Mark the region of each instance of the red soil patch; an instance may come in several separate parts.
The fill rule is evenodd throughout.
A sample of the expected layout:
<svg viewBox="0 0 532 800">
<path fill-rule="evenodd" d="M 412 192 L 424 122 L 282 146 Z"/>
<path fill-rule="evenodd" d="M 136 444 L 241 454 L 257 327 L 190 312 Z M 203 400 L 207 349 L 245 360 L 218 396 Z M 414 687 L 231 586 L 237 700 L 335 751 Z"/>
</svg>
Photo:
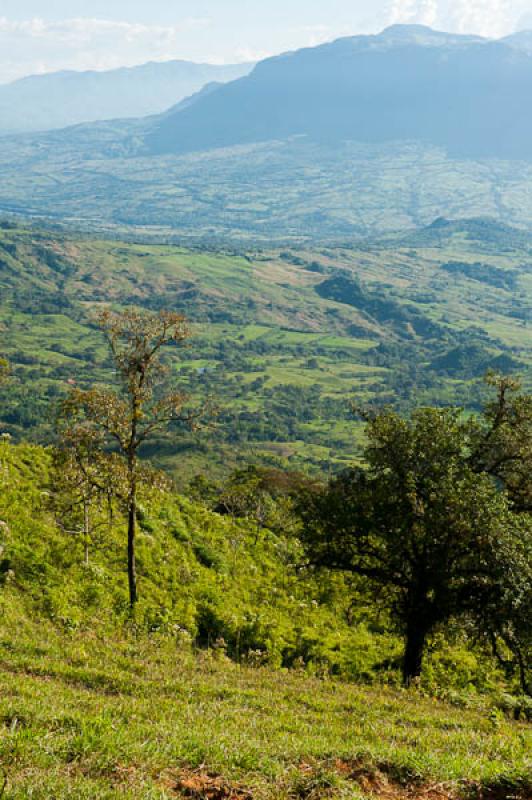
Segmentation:
<svg viewBox="0 0 532 800">
<path fill-rule="evenodd" d="M 419 783 L 414 782 L 404 785 L 390 776 L 384 771 L 377 768 L 371 769 L 359 762 L 350 762 L 338 759 L 334 763 L 334 769 L 344 777 L 357 783 L 366 794 L 375 796 L 384 800 L 453 800 L 457 797 L 456 788 L 450 784 L 440 783 Z"/>
<path fill-rule="evenodd" d="M 193 771 L 183 770 L 178 774 L 165 776 L 164 782 L 167 787 L 178 795 L 196 800 L 252 800 L 252 794 L 243 787 L 228 782 L 222 776 L 212 773 L 199 770 Z"/>
<path fill-rule="evenodd" d="M 397 778 L 392 768 L 388 769 L 386 763 L 372 768 L 362 761 L 335 759 L 321 764 L 301 762 L 297 769 L 308 778 L 308 786 L 298 787 L 294 796 L 299 800 L 315 800 L 335 797 L 335 790 L 331 786 L 319 785 L 319 770 L 325 766 L 331 771 L 356 784 L 364 794 L 377 800 L 463 800 L 464 796 L 476 800 L 532 800 L 527 791 L 513 791 L 502 786 L 482 788 L 473 782 L 448 783 L 424 782 Z M 220 775 L 200 769 L 165 773 L 162 777 L 164 787 L 178 796 L 198 800 L 253 800 L 253 793 L 242 785 L 231 783 Z M 312 782 L 315 775 L 318 779 L 316 783 Z M 290 796 L 290 787 L 285 787 Z"/>
</svg>

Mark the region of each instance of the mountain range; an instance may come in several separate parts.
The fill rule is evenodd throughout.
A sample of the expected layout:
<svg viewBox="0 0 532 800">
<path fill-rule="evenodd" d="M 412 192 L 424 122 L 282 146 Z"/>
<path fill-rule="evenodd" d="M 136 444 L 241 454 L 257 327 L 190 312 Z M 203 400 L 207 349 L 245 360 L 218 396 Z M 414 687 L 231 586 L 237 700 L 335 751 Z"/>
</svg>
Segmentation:
<svg viewBox="0 0 532 800">
<path fill-rule="evenodd" d="M 439 33 L 420 26 L 392 26 L 379 35 L 350 37 L 262 61 L 248 76 L 221 87 L 161 120 L 146 140 L 151 152 L 181 153 L 305 135 L 317 141 L 338 142 L 349 140 L 375 143 L 398 140 L 416 140 L 442 147 L 456 157 L 532 158 L 532 56 L 527 50 L 527 37 L 511 37 L 503 42 Z"/>
<path fill-rule="evenodd" d="M 225 84 L 211 83 L 157 115 L 81 125 L 52 132 L 4 137 L 0 160 L 0 211 L 72 221 L 87 228 L 137 228 L 205 237 L 243 237 L 264 240 L 345 239 L 426 225 L 438 218 L 490 217 L 508 224 L 532 227 L 532 45 L 532 33 L 524 31 L 497 41 L 434 31 L 422 26 L 392 26 L 378 35 L 352 37 L 263 60 L 247 74 Z"/>
<path fill-rule="evenodd" d="M 213 82 L 221 83 L 242 77 L 252 69 L 253 64 L 217 65 L 195 63 L 179 60 L 152 62 L 139 66 L 105 71 L 67 71 L 31 76 L 0 86 L 0 133 L 33 131 L 55 129 L 86 122 L 144 116 L 160 113 Z"/>
</svg>

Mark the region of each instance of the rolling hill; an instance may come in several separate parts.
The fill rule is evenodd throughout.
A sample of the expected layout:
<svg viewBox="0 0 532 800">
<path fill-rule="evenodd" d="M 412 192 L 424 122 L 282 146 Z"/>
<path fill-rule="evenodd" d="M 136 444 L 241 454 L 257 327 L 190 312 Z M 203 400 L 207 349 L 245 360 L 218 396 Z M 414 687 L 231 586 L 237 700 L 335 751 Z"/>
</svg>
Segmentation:
<svg viewBox="0 0 532 800">
<path fill-rule="evenodd" d="M 216 428 L 203 436 L 156 442 L 152 455 L 182 483 L 207 466 L 210 474 L 247 460 L 319 471 L 352 463 L 359 452 L 361 426 L 352 419 L 349 402 L 393 405 L 404 412 L 419 404 L 459 404 L 477 408 L 483 395 L 482 376 L 488 368 L 524 374 L 529 385 L 532 360 L 531 338 L 532 236 L 482 219 L 463 222 L 440 220 L 422 231 L 349 246 L 281 249 L 188 248 L 165 244 L 133 243 L 34 229 L 0 228 L 0 309 L 1 351 L 13 363 L 13 381 L 0 391 L 3 426 L 16 437 L 48 442 L 52 435 L 51 416 L 55 404 L 73 380 L 82 385 L 109 379 L 103 340 L 94 327 L 93 315 L 106 302 L 118 308 L 176 309 L 192 320 L 194 333 L 189 347 L 174 354 L 176 375 L 192 397 L 214 396 L 221 412 Z"/>
<path fill-rule="evenodd" d="M 532 114 L 527 103 L 532 85 L 532 52 L 525 34 L 499 42 L 441 33 L 419 26 L 395 26 L 374 37 L 355 37 L 267 60 L 227 85 L 209 82 L 157 115 L 96 122 L 0 138 L 0 800 L 529 800 L 532 796 L 527 562 L 531 528 L 517 496 L 526 504 L 528 395 L 506 406 L 506 383 L 498 397 L 485 386 L 487 370 L 519 377 L 526 392 L 532 389 Z M 159 338 L 154 318 L 160 310 L 185 315 L 191 336 Z M 67 88 L 45 90 L 44 117 L 78 112 L 85 95 L 61 109 Z M 146 323 L 149 344 L 129 314 L 104 337 L 101 311 L 131 312 Z M 99 393 L 121 382 L 132 402 Z M 134 75 L 113 76 L 124 83 L 124 114 Z M 474 418 L 490 398 L 489 414 L 477 429 Z M 489 476 L 510 465 L 497 488 Z M 92 422 L 118 440 L 119 447 L 97 433 Z M 85 411 L 74 400 L 91 387 Z M 151 64 L 136 74 L 149 87 Z M 411 649 L 424 655 L 410 671 Z M 149 360 L 160 353 L 154 381 Z M 167 332 L 176 318 L 159 318 Z"/>
<path fill-rule="evenodd" d="M 138 558 L 142 595 L 133 621 L 128 615 L 123 557 L 124 520 L 118 512 L 91 540 L 89 565 L 84 565 L 82 537 L 64 527 L 49 501 L 56 496 L 50 451 L 29 445 L 10 446 L 0 437 L 2 557 L 0 563 L 0 711 L 4 798 L 10 800 L 167 800 L 187 797 L 247 800 L 343 800 L 427 800 L 527 800 L 530 796 L 530 725 L 508 719 L 522 701 L 503 692 L 507 688 L 490 657 L 467 641 L 438 636 L 428 656 L 421 689 L 396 689 L 400 638 L 388 629 L 376 602 L 353 600 L 352 584 L 298 568 L 299 545 L 291 535 L 260 530 L 249 521 L 224 518 L 169 492 L 146 499 L 138 539 Z"/>
<path fill-rule="evenodd" d="M 0 86 L 0 134 L 55 129 L 92 121 L 146 116 L 160 113 L 200 90 L 208 83 L 230 81 L 249 73 L 253 64 L 221 65 L 201 64 L 184 61 L 174 60 L 165 62 L 152 62 L 135 67 L 103 71 L 67 71 L 31 76 Z"/>
</svg>

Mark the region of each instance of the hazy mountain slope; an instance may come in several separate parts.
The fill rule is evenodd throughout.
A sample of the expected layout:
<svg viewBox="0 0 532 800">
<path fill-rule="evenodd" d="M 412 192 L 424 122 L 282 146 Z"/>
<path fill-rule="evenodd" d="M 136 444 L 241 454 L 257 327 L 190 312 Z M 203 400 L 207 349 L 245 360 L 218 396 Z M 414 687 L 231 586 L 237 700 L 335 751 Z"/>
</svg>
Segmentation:
<svg viewBox="0 0 532 800">
<path fill-rule="evenodd" d="M 208 83 L 230 81 L 249 73 L 252 64 L 226 65 L 221 66 L 174 60 L 158 63 L 152 62 L 137 67 L 98 72 L 94 71 L 81 72 L 67 71 L 38 76 L 31 76 L 0 87 L 0 132 L 18 132 L 53 129 L 90 121 L 136 117 L 159 113 L 199 90 Z"/>
<path fill-rule="evenodd" d="M 517 32 L 506 37 L 502 41 L 506 44 L 518 49 L 523 50 L 532 55 L 532 30 L 525 30 Z"/>
<path fill-rule="evenodd" d="M 0 211 L 72 221 L 92 229 L 152 228 L 195 237 L 229 237 L 266 240 L 339 240 L 428 225 L 436 218 L 490 217 L 508 224 L 532 228 L 532 106 L 528 101 L 532 88 L 532 57 L 509 43 L 439 33 L 419 26 L 394 26 L 378 36 L 352 38 L 263 61 L 248 76 L 224 85 L 211 83 L 158 116 L 93 123 L 55 131 L 3 137 L 0 153 Z"/>
<path fill-rule="evenodd" d="M 377 36 L 352 37 L 262 61 L 249 76 L 223 86 L 186 108 L 164 118 L 146 141 L 151 153 L 183 153 L 302 135 L 331 142 L 350 140 L 375 143 L 399 140 L 416 140 L 443 147 L 452 155 L 462 157 L 532 158 L 532 107 L 529 100 L 532 89 L 532 55 L 505 43 L 437 33 L 423 27 L 394 27 Z"/>
</svg>

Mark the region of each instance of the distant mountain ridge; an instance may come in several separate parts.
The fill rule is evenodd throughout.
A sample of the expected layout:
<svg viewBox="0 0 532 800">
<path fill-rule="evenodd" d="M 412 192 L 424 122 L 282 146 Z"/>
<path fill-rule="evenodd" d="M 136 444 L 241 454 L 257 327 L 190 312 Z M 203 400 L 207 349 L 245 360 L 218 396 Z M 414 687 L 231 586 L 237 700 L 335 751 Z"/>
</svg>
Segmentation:
<svg viewBox="0 0 532 800">
<path fill-rule="evenodd" d="M 218 88 L 162 119 L 145 141 L 151 154 L 172 153 L 179 154 L 305 135 L 316 141 L 339 142 L 347 140 L 366 142 L 417 141 L 445 148 L 451 155 L 460 158 L 532 159 L 532 54 L 528 52 L 527 35 L 498 41 L 437 32 L 422 26 L 394 26 L 375 36 L 355 36 L 261 61 L 249 75 Z"/>
<path fill-rule="evenodd" d="M 532 30 L 523 30 L 510 35 L 501 40 L 502 42 L 515 48 L 532 54 Z"/>
<path fill-rule="evenodd" d="M 375 36 L 350 37 L 261 61 L 250 74 L 228 83 L 209 82 L 157 115 L 87 124 L 48 132 L 3 137 L 0 152 L 0 212 L 71 221 L 85 229 L 159 231 L 208 240 L 303 241 L 349 241 L 354 238 L 422 228 L 437 219 L 486 218 L 532 230 L 532 54 L 527 53 L 529 34 L 523 32 L 499 41 L 438 32 L 421 26 L 394 26 Z M 436 242 L 442 234 L 441 222 L 433 231 Z"/>
<path fill-rule="evenodd" d="M 141 117 L 160 113 L 200 90 L 207 84 L 214 82 L 222 83 L 242 77 L 252 69 L 253 64 L 215 65 L 173 60 L 165 62 L 152 62 L 139 66 L 106 71 L 64 71 L 42 75 L 31 76 L 0 86 L 0 133 L 14 133 L 56 129 L 81 123 L 112 119 Z"/>
</svg>

